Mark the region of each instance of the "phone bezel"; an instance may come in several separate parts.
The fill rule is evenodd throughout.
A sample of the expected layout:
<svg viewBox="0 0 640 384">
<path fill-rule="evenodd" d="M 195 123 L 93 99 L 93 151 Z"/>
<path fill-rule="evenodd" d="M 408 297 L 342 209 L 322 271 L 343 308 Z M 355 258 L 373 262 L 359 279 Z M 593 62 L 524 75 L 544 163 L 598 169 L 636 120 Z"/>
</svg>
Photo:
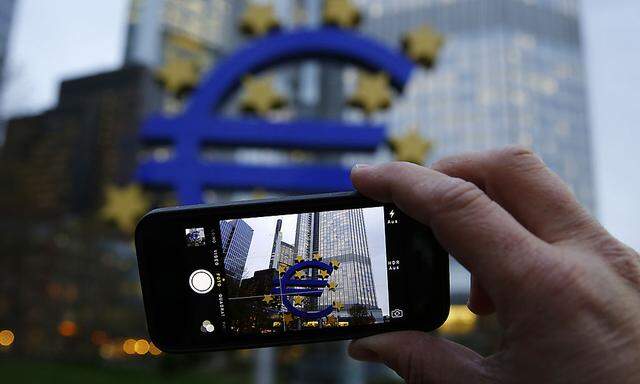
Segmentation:
<svg viewBox="0 0 640 384">
<path fill-rule="evenodd" d="M 148 329 L 152 341 L 163 351 L 183 353 L 245 348 L 252 348 L 351 339 L 386 332 L 404 330 L 414 330 L 431 331 L 442 325 L 447 318 L 450 304 L 449 289 L 448 255 L 437 243 L 427 228 L 415 222 L 415 232 L 431 238 L 430 243 L 437 252 L 437 257 L 433 257 L 430 268 L 433 272 L 427 288 L 424 280 L 419 276 L 409 279 L 412 293 L 425 289 L 436 294 L 430 295 L 431 301 L 423 313 L 415 312 L 420 316 L 413 316 L 414 320 L 401 323 L 390 322 L 373 326 L 337 328 L 331 329 L 307 330 L 273 335 L 247 335 L 228 337 L 237 341 L 216 339 L 212 345 L 171 345 L 163 335 L 158 334 L 157 319 L 161 316 L 156 301 L 160 299 L 150 290 L 148 266 L 151 261 L 145 249 L 145 233 L 148 228 L 155 228 L 163 223 L 178 219 L 182 221 L 188 216 L 195 222 L 204 217 L 251 217 L 326 210 L 380 206 L 381 203 L 367 198 L 355 192 L 346 192 L 248 201 L 217 204 L 209 204 L 155 209 L 144 216 L 138 224 L 135 235 L 137 256 Z"/>
</svg>

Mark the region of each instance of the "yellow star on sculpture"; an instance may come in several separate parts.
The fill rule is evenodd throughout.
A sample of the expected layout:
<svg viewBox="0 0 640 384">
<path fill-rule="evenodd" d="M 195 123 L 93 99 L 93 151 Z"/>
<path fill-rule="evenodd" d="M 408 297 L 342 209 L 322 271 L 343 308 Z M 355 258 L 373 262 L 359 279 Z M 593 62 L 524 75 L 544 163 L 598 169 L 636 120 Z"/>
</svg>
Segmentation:
<svg viewBox="0 0 640 384">
<path fill-rule="evenodd" d="M 304 271 L 299 270 L 294 273 L 294 277 L 298 279 L 301 279 L 305 277 L 306 276 L 304 272 Z"/>
<path fill-rule="evenodd" d="M 370 114 L 378 110 L 388 108 L 391 103 L 391 91 L 389 85 L 389 77 L 384 73 L 372 73 L 360 72 L 358 79 L 356 90 L 348 101 L 350 105 L 362 109 L 366 114 Z"/>
<path fill-rule="evenodd" d="M 320 254 L 318 253 L 314 253 L 312 257 L 312 259 L 318 261 L 322 260 L 322 258 Z"/>
<path fill-rule="evenodd" d="M 272 5 L 249 4 L 245 10 L 242 16 L 241 15 L 240 26 L 241 30 L 245 33 L 252 36 L 258 36 L 263 35 L 272 30 L 279 28 L 280 24 L 275 15 L 274 10 Z"/>
<path fill-rule="evenodd" d="M 333 269 L 338 269 L 340 265 L 340 261 L 336 260 L 331 260 L 330 263 Z"/>
<path fill-rule="evenodd" d="M 114 222 L 121 231 L 128 234 L 132 233 L 138 220 L 144 213 L 148 211 L 150 204 L 141 187 L 137 185 L 131 185 L 124 187 L 120 187 L 112 185 L 106 188 L 105 193 L 105 204 L 102 208 L 100 213 L 103 219 Z"/>
<path fill-rule="evenodd" d="M 241 106 L 244 111 L 255 113 L 259 115 L 264 115 L 271 110 L 279 108 L 286 104 L 286 100 L 276 92 L 273 87 L 271 77 L 255 78 L 251 76 L 247 76 L 243 81 L 243 96 L 241 100 Z"/>
<path fill-rule="evenodd" d="M 441 34 L 440 34 L 428 26 L 424 25 L 407 33 L 404 37 L 402 42 L 404 50 L 409 57 L 428 68 L 431 67 L 437 58 L 440 49 L 444 43 L 444 39 Z"/>
<path fill-rule="evenodd" d="M 304 261 L 304 258 L 300 255 L 298 255 L 294 260 L 298 263 L 300 263 Z"/>
<path fill-rule="evenodd" d="M 328 289 L 331 291 L 335 291 L 337 287 L 337 283 L 336 283 L 332 281 L 328 283 Z"/>
<path fill-rule="evenodd" d="M 303 303 L 304 298 L 305 297 L 296 295 L 297 296 L 293 296 L 294 305 L 302 305 Z"/>
<path fill-rule="evenodd" d="M 263 199 L 268 197 L 268 194 L 264 189 L 258 188 L 254 190 L 253 190 L 251 194 L 251 199 Z"/>
<path fill-rule="evenodd" d="M 337 320 L 336 316 L 332 315 L 328 315 L 330 316 L 327 316 L 327 322 L 326 320 L 327 325 L 332 326 L 338 325 L 337 324 L 338 320 Z"/>
<path fill-rule="evenodd" d="M 265 294 L 262 300 L 262 301 L 268 304 L 269 304 L 274 300 L 274 296 L 271 294 L 267 294 L 266 296 Z"/>
<path fill-rule="evenodd" d="M 431 142 L 423 138 L 415 129 L 402 136 L 389 139 L 396 156 L 396 160 L 410 162 L 420 165 L 424 164 L 424 160 L 427 153 L 432 146 Z"/>
<path fill-rule="evenodd" d="M 283 316 L 283 321 L 286 323 L 284 324 L 288 324 L 293 321 L 293 315 L 290 313 L 285 313 Z"/>
<path fill-rule="evenodd" d="M 323 19 L 326 24 L 335 25 L 344 28 L 352 28 L 359 24 L 361 18 L 358 9 L 348 0 L 325 0 L 323 12 Z"/>
<path fill-rule="evenodd" d="M 320 270 L 319 272 L 319 276 L 324 279 L 328 277 L 329 277 L 329 273 L 325 270 Z"/>
<path fill-rule="evenodd" d="M 344 307 L 343 303 L 342 303 L 339 301 L 334 301 L 333 304 L 333 308 L 337 310 L 337 311 L 341 311 Z"/>
<path fill-rule="evenodd" d="M 280 275 L 284 274 L 285 273 L 287 268 L 286 267 L 286 266 L 281 264 L 281 266 L 280 264 L 277 270 Z"/>
<path fill-rule="evenodd" d="M 173 58 L 167 61 L 156 73 L 157 78 L 161 81 L 165 88 L 174 94 L 179 95 L 185 91 L 193 88 L 197 85 L 200 76 L 197 64 L 192 60 Z"/>
</svg>

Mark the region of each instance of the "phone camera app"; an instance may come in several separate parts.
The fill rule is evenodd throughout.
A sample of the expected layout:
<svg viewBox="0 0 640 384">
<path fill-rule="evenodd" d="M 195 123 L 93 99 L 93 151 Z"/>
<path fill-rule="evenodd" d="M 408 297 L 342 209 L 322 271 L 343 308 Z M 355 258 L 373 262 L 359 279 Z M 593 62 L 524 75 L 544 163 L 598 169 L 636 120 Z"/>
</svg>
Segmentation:
<svg viewBox="0 0 640 384">
<path fill-rule="evenodd" d="M 205 232 L 204 228 L 189 228 L 185 230 L 185 234 L 186 242 L 188 247 L 199 247 L 205 245 Z"/>
<path fill-rule="evenodd" d="M 265 334 L 325 328 L 365 326 L 387 322 L 390 318 L 386 264 L 385 220 L 383 207 L 364 208 L 225 220 L 220 221 L 220 241 L 226 277 L 226 296 L 229 303 L 227 315 L 230 321 L 229 331 L 236 334 Z"/>
</svg>

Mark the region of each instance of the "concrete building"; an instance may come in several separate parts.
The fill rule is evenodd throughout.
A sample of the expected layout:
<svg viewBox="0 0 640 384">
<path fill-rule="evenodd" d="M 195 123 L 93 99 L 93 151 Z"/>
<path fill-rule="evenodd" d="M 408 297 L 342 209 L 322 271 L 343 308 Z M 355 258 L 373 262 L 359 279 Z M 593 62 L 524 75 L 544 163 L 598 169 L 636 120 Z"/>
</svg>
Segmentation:
<svg viewBox="0 0 640 384">
<path fill-rule="evenodd" d="M 61 85 L 58 105 L 53 109 L 37 115 L 14 118 L 8 122 L 6 139 L 0 153 L 0 207 L 6 215 L 55 216 L 64 213 L 83 213 L 97 209 L 103 203 L 103 192 L 109 184 L 126 184 L 132 180 L 139 148 L 137 132 L 143 117 L 153 108 L 153 81 L 147 70 L 138 66 L 129 66 L 119 70 L 65 81 Z"/>
</svg>

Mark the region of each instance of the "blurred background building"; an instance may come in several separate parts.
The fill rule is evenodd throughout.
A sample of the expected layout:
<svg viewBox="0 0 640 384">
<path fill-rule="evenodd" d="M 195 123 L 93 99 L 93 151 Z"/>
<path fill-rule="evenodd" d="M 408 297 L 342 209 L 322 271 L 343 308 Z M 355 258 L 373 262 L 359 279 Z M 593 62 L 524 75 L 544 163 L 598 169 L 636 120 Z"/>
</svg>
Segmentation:
<svg viewBox="0 0 640 384">
<path fill-rule="evenodd" d="M 118 363 L 133 355 L 149 359 L 153 350 L 146 340 L 134 253 L 129 239 L 101 218 L 108 186 L 130 184 L 138 159 L 147 155 L 162 158 L 170 155 L 164 146 L 142 147 L 136 137 L 142 119 L 153 111 L 176 114 L 188 100 L 188 88 L 172 92 L 160 77 L 165 69 L 194 65 L 198 77 L 249 39 L 237 31 L 238 19 L 249 2 L 217 0 L 131 0 L 123 69 L 62 82 L 57 107 L 37 115 L 16 117 L 8 123 L 5 143 L 0 152 L 0 317 L 0 329 L 12 329 L 18 337 L 7 346 L 18 355 L 51 359 L 64 354 L 70 360 L 100 359 Z M 287 65 L 267 73 L 274 76 L 276 88 L 291 102 L 268 117 L 277 121 L 308 117 L 384 123 L 391 135 L 399 136 L 414 130 L 433 143 L 424 162 L 465 151 L 493 148 L 515 143 L 533 147 L 571 186 L 582 203 L 595 210 L 592 161 L 578 5 L 576 0 L 354 0 L 363 17 L 359 30 L 399 49 L 403 33 L 427 23 L 444 35 L 446 41 L 434 69 L 416 71 L 403 94 L 395 95 L 390 109 L 368 116 L 344 104 L 356 86 L 357 72 L 349 65 L 313 61 Z M 246 368 L 255 356 L 257 377 L 270 377 L 278 366 L 278 379 L 308 382 L 394 380 L 386 371 L 344 359 L 344 343 L 325 346 L 287 347 L 256 355 L 244 352 L 206 356 L 207 364 L 223 371 L 225 365 Z M 241 162 L 277 165 L 292 162 L 352 164 L 393 160 L 393 152 L 387 147 L 370 154 L 243 148 L 213 148 L 202 155 Z M 452 264 L 453 309 L 442 333 L 486 353 L 496 350 L 498 339 L 494 319 L 478 319 L 464 308 L 470 277 L 457 263 Z M 322 2 L 313 0 L 276 0 L 259 2 L 272 5 L 283 28 L 322 25 Z M 0 2 L 0 66 L 1 70 L 14 1 Z M 207 202 L 267 195 L 270 191 L 211 190 L 205 194 Z M 183 360 L 162 356 L 160 367 L 188 366 L 201 357 Z M 231 97 L 225 112 L 238 114 L 237 95 Z M 317 361 L 336 367 L 334 371 L 317 374 Z M 249 231 L 229 228 L 246 241 Z M 240 240 L 238 261 L 247 255 Z M 167 204 L 164 194 L 155 203 Z"/>
<path fill-rule="evenodd" d="M 5 73 L 5 63 L 8 50 L 9 34 L 12 23 L 15 4 L 15 0 L 5 0 L 0 5 L 0 90 L 2 90 L 7 77 L 9 74 Z M 3 132 L 4 121 L 4 117 L 0 112 L 0 132 Z M 0 144 L 2 141 L 0 138 Z"/>
<path fill-rule="evenodd" d="M 586 101 L 587 97 L 577 0 L 538 0 L 382 1 L 360 2 L 360 7 L 368 11 L 361 31 L 394 45 L 407 29 L 427 23 L 445 35 L 446 41 L 435 71 L 416 75 L 403 97 L 395 102 L 391 111 L 380 118 L 387 122 L 392 131 L 401 131 L 416 125 L 423 134 L 435 142 L 430 158 L 434 159 L 471 150 L 482 150 L 517 143 L 531 147 L 570 184 L 581 202 L 593 210 L 595 205 L 590 129 Z"/>
</svg>

